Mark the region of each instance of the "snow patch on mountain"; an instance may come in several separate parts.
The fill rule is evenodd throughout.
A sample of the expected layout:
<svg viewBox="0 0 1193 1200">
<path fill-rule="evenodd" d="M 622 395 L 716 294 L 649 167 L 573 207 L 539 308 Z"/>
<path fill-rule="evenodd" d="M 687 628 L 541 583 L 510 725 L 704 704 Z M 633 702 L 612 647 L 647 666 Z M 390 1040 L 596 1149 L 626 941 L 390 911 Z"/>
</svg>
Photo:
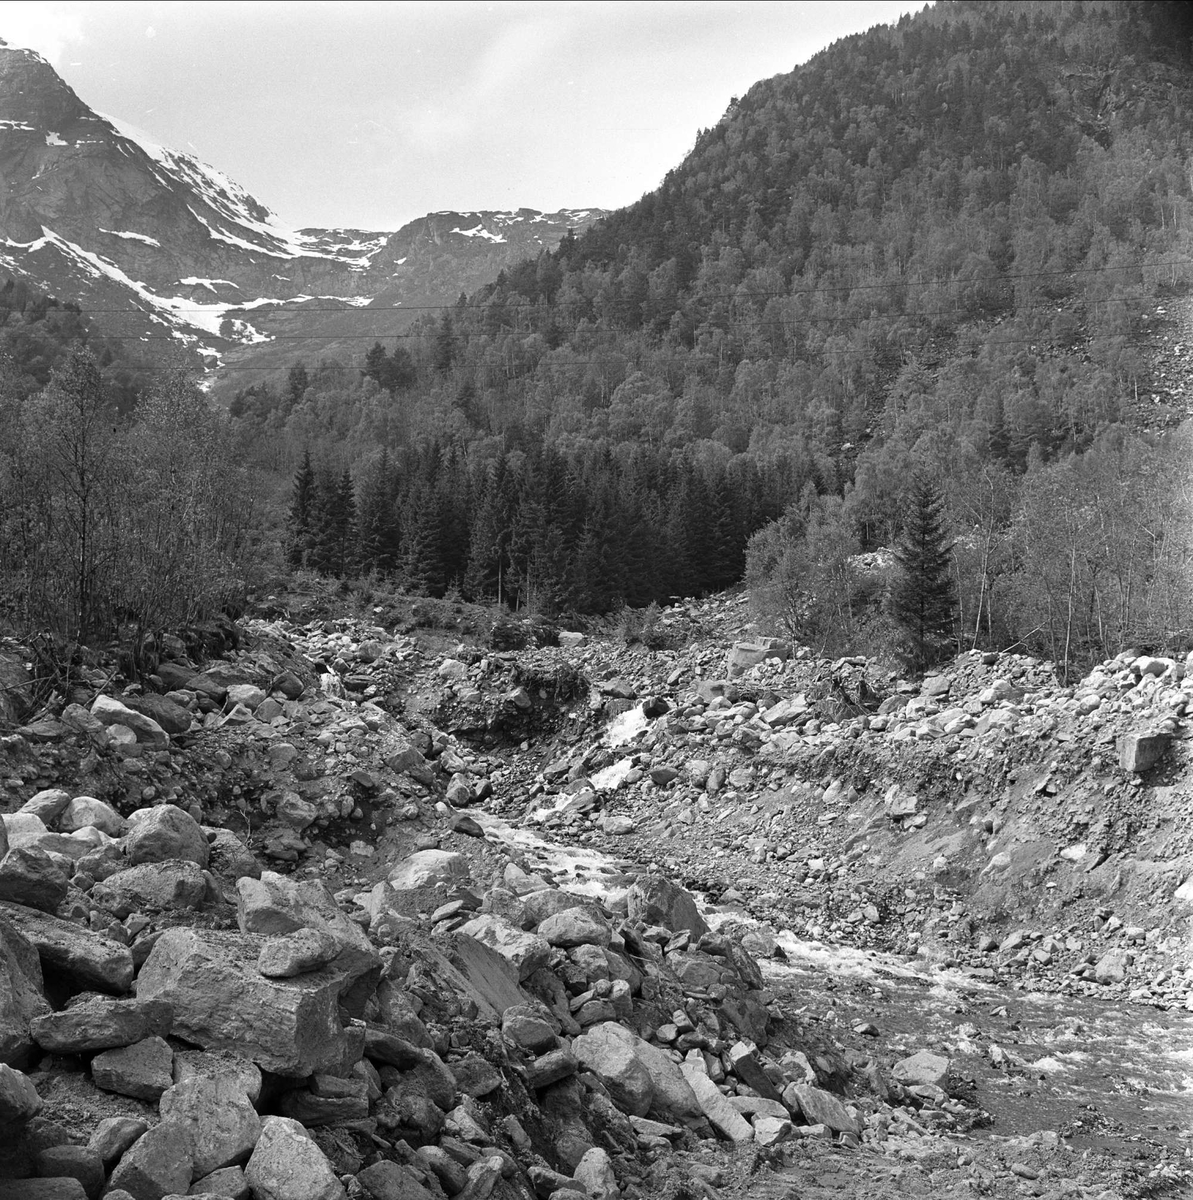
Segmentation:
<svg viewBox="0 0 1193 1200">
<path fill-rule="evenodd" d="M 160 249 L 161 244 L 158 240 L 144 234 L 128 231 L 123 231 L 111 230 L 100 228 L 98 232 L 129 240 L 136 240 Z"/>
<path fill-rule="evenodd" d="M 188 205 L 189 212 L 206 227 L 213 238 L 242 248 L 280 258 L 316 257 L 355 265 L 384 245 L 385 237 L 370 239 L 366 244 L 354 239 L 326 250 L 319 246 L 320 239 L 302 233 L 286 225 L 269 209 L 223 172 L 191 155 L 179 153 L 161 145 L 136 126 L 107 114 L 100 114 L 118 136 L 140 148 L 162 170 L 153 172 L 164 187 L 178 181 L 187 185 L 221 221 L 238 228 L 239 232 L 217 227 Z M 364 253 L 343 253 L 358 250 Z"/>
<path fill-rule="evenodd" d="M 188 286 L 202 286 L 214 292 L 217 284 L 236 288 L 239 290 L 239 285 L 231 281 L 222 279 L 211 279 L 195 277 L 191 276 L 177 280 L 181 285 Z"/>
<path fill-rule="evenodd" d="M 503 236 L 492 233 L 484 228 L 483 224 L 478 224 L 475 228 L 466 230 L 456 227 L 450 232 L 462 235 L 466 237 L 478 237 L 496 243 L 504 243 L 508 240 Z"/>
</svg>

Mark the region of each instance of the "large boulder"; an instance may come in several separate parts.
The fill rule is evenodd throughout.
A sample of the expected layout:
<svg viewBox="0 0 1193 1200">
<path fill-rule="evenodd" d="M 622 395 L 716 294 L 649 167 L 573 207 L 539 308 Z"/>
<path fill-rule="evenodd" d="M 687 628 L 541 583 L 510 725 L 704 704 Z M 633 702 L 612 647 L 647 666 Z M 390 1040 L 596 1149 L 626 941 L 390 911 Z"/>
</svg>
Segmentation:
<svg viewBox="0 0 1193 1200">
<path fill-rule="evenodd" d="M 862 1127 L 860 1120 L 851 1114 L 838 1098 L 820 1088 L 804 1084 L 791 1084 L 784 1095 L 790 1099 L 796 1101 L 808 1124 L 821 1124 L 836 1132 L 860 1134 Z"/>
<path fill-rule="evenodd" d="M 55 971 L 74 992 L 91 989 L 119 994 L 129 992 L 135 971 L 132 956 L 127 947 L 100 936 L 86 928 L 18 904 L 0 902 L 0 917 L 18 930 L 37 951 L 43 969 Z"/>
<path fill-rule="evenodd" d="M 190 814 L 174 805 L 167 804 L 137 811 L 130 819 L 130 828 L 122 842 L 131 865 L 175 859 L 189 860 L 204 868 L 208 865 L 210 853 L 207 838 L 202 829 Z"/>
<path fill-rule="evenodd" d="M 552 946 L 566 948 L 587 945 L 606 947 L 611 941 L 611 932 L 608 922 L 589 907 L 571 907 L 547 917 L 538 926 L 537 933 Z"/>
<path fill-rule="evenodd" d="M 58 830 L 69 833 L 89 827 L 94 827 L 110 837 L 121 837 L 126 829 L 127 821 L 109 805 L 103 801 L 91 796 L 81 795 L 73 798 L 58 819 Z"/>
<path fill-rule="evenodd" d="M 91 1062 L 91 1073 L 97 1088 L 149 1102 L 156 1102 L 172 1084 L 173 1051 L 165 1040 L 155 1035 L 133 1044 L 105 1051 L 95 1056 Z"/>
<path fill-rule="evenodd" d="M 71 802 L 71 793 L 63 789 L 54 788 L 39 791 L 18 809 L 18 813 L 37 817 L 47 827 L 54 823 Z"/>
<path fill-rule="evenodd" d="M 601 1022 L 573 1039 L 572 1050 L 576 1058 L 604 1082 L 615 1102 L 628 1113 L 635 1116 L 651 1115 L 660 1120 L 690 1124 L 700 1123 L 704 1109 L 677 1065 L 666 1053 L 615 1022 Z"/>
<path fill-rule="evenodd" d="M 895 1063 L 892 1069 L 892 1075 L 899 1082 L 907 1086 L 926 1085 L 941 1088 L 947 1090 L 951 1062 L 948 1057 L 927 1050 L 918 1052 Z"/>
<path fill-rule="evenodd" d="M 1125 771 L 1136 773 L 1143 773 L 1155 766 L 1165 754 L 1171 742 L 1171 735 L 1164 732 L 1154 733 L 1131 733 L 1122 735 L 1117 742 L 1120 766 Z"/>
<path fill-rule="evenodd" d="M 414 890 L 443 884 L 450 886 L 469 881 L 470 873 L 467 859 L 461 853 L 432 849 L 417 852 L 400 861 L 389 873 L 389 883 L 397 890 Z"/>
<path fill-rule="evenodd" d="M 193 1146 L 189 1127 L 175 1120 L 163 1120 L 143 1134 L 124 1154 L 109 1180 L 109 1193 L 121 1188 L 138 1200 L 158 1200 L 167 1195 L 185 1195 L 193 1178 Z"/>
<path fill-rule="evenodd" d="M 19 812 L 0 817 L 0 824 L 4 831 L 0 836 L 3 840 L 0 844 L 6 852 L 11 849 L 25 847 L 38 846 L 49 833 L 47 822 L 34 812 L 17 811 Z"/>
<path fill-rule="evenodd" d="M 0 900 L 8 900 L 49 913 L 54 912 L 66 896 L 70 883 L 64 872 L 46 851 L 37 846 L 12 847 L 0 860 Z"/>
<path fill-rule="evenodd" d="M 263 1122 L 261 1133 L 245 1170 L 245 1174 L 255 1200 L 346 1200 L 346 1193 L 335 1174 L 329 1161 L 298 1120 L 269 1115 Z"/>
<path fill-rule="evenodd" d="M 237 904 L 238 922 L 242 932 L 278 936 L 308 930 L 332 938 L 337 948 L 329 966 L 345 976 L 345 993 L 364 977 L 374 985 L 380 974 L 381 959 L 363 930 L 343 913 L 324 883 L 318 880 L 295 881 L 266 870 L 259 879 L 241 877 L 237 882 Z"/>
<path fill-rule="evenodd" d="M 213 1077 L 191 1076 L 176 1084 L 161 1096 L 160 1111 L 163 1119 L 173 1119 L 189 1128 L 193 1146 L 193 1168 L 196 1176 L 204 1176 L 215 1170 L 247 1161 L 261 1133 L 261 1121 L 239 1080 L 231 1073 Z"/>
<path fill-rule="evenodd" d="M 90 708 L 91 715 L 106 726 L 122 726 L 134 732 L 137 742 L 157 748 L 164 748 L 168 745 L 169 737 L 163 728 L 154 720 L 130 708 L 120 701 L 105 695 L 98 695 Z"/>
<path fill-rule="evenodd" d="M 44 986 L 40 962 L 36 949 L 19 931 L 4 919 L 0 917 L 0 1063 L 23 1067 L 33 1055 L 35 1047 L 30 1030 L 32 1022 L 49 1013 L 50 1009 L 44 997 Z"/>
<path fill-rule="evenodd" d="M 42 1106 L 42 1100 L 33 1084 L 24 1073 L 7 1065 L 0 1064 L 0 1129 L 13 1126 L 27 1121 L 39 1112 Z"/>
<path fill-rule="evenodd" d="M 639 920 L 648 925 L 658 925 L 674 932 L 688 931 L 695 940 L 710 930 L 700 914 L 693 896 L 681 886 L 662 876 L 656 875 L 640 876 L 627 893 L 628 914 L 631 920 Z"/>
<path fill-rule="evenodd" d="M 471 937 L 494 950 L 517 968 L 519 981 L 523 981 L 550 961 L 551 948 L 544 938 L 521 930 L 502 918 L 491 914 L 482 914 L 461 926 L 458 932 Z"/>
<path fill-rule="evenodd" d="M 189 911 L 199 908 L 206 898 L 207 884 L 203 871 L 197 863 L 183 859 L 142 863 L 114 874 L 94 885 L 90 896 L 96 903 L 122 919 L 135 912 L 174 912 Z"/>
<path fill-rule="evenodd" d="M 33 1019 L 30 1025 L 30 1032 L 41 1048 L 49 1053 L 63 1055 L 83 1054 L 131 1045 L 151 1035 L 167 1036 L 170 1032 L 171 1012 L 169 1006 L 159 1001 L 123 1000 L 91 995 L 83 998 L 59 1011 L 50 1012 Z"/>
<path fill-rule="evenodd" d="M 175 735 L 187 732 L 190 728 L 193 718 L 189 710 L 164 696 L 150 693 L 136 697 L 124 697 L 121 702 L 128 708 L 155 722 L 168 734 Z"/>
<path fill-rule="evenodd" d="M 137 979 L 136 994 L 139 999 L 165 999 L 173 1005 L 175 1035 L 204 1048 L 230 1049 L 251 1059 L 263 1068 L 283 1076 L 302 1077 L 321 1071 L 335 1072 L 346 1066 L 351 1044 L 338 1015 L 337 999 L 344 982 L 344 975 L 329 968 L 290 979 L 267 979 L 256 970 L 263 939 L 253 935 L 180 928 L 167 930 L 156 942 Z"/>
<path fill-rule="evenodd" d="M 750 1124 L 722 1093 L 706 1072 L 695 1063 L 686 1060 L 681 1065 L 682 1074 L 696 1096 L 706 1117 L 716 1130 L 731 1141 L 738 1143 L 750 1143 L 753 1139 L 753 1130 Z"/>
</svg>

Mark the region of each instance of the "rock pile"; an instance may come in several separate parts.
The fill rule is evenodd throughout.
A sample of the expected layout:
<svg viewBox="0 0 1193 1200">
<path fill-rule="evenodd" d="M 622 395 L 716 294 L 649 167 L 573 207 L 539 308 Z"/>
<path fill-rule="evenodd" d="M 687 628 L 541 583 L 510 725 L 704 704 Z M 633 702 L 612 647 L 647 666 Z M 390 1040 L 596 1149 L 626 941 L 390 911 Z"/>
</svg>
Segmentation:
<svg viewBox="0 0 1193 1200">
<path fill-rule="evenodd" d="M 799 936 L 895 947 L 990 978 L 1193 1007 L 1193 967 L 1174 954 L 1193 905 L 1193 844 L 1186 824 L 1156 824 L 1147 867 L 1126 860 L 1123 839 L 1157 798 L 1179 800 L 1191 663 L 1127 653 L 1066 688 L 1046 663 L 975 653 L 915 685 L 884 676 L 861 659 L 825 663 L 734 623 L 719 609 L 687 606 L 662 621 L 720 629 L 721 638 L 654 652 L 566 634 L 556 646 L 507 653 L 460 646 L 447 657 L 358 622 L 252 623 L 223 659 L 200 664 L 168 644 L 154 677 L 117 695 L 82 693 L 0 741 L 0 1029 L 0 1197 L 251 1196 L 256 1200 L 623 1196 L 657 1194 L 670 1162 L 689 1180 L 699 1148 L 889 1147 L 982 1122 L 971 1090 L 935 1050 L 892 1061 L 850 1051 L 800 1020 L 767 987 L 758 963 Z M 522 851 L 541 831 L 634 859 L 545 870 Z M 1173 903 L 1162 919 L 1139 920 L 1131 894 L 1154 896 L 1158 879 Z"/>
</svg>

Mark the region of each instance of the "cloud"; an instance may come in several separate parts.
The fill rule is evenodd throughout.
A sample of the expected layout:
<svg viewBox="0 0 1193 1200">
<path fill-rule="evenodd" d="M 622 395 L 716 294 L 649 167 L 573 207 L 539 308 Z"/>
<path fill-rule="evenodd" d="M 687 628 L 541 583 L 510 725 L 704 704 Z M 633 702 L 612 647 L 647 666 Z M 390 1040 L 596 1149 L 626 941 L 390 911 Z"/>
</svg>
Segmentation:
<svg viewBox="0 0 1193 1200">
<path fill-rule="evenodd" d="M 35 50 L 52 63 L 62 63 L 68 49 L 83 40 L 83 13 L 73 5 L 10 0 L 0 13 L 0 35 L 10 46 Z"/>
<path fill-rule="evenodd" d="M 427 149 L 466 139 L 507 111 L 513 97 L 534 88 L 537 82 L 548 75 L 547 65 L 567 39 L 572 25 L 555 13 L 547 20 L 528 15 L 505 27 L 498 27 L 471 60 L 456 64 L 459 74 L 453 78 L 446 70 L 444 77 L 451 82 L 406 110 L 402 117 L 403 132 L 412 145 Z"/>
</svg>

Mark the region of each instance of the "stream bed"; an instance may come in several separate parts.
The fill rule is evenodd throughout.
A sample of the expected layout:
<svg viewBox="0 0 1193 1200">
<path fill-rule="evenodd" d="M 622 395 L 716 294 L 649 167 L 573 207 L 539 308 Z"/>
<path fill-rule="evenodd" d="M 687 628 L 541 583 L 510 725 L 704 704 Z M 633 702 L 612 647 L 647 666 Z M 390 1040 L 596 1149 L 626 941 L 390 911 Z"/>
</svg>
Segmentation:
<svg viewBox="0 0 1193 1200">
<path fill-rule="evenodd" d="M 948 1054 L 956 1077 L 974 1082 L 973 1098 L 992 1120 L 970 1136 L 1014 1137 L 1052 1130 L 1076 1150 L 1089 1149 L 1128 1158 L 1146 1158 L 1163 1146 L 1181 1156 L 1193 1147 L 1193 1013 L 1018 989 L 1013 982 L 991 982 L 961 971 L 885 953 L 804 940 L 785 930 L 777 938 L 783 957 L 760 960 L 766 982 L 787 1011 L 802 1012 L 842 1044 L 888 1062 L 926 1048 Z M 488 840 L 508 847 L 559 887 L 607 902 L 616 900 L 630 886 L 634 864 L 587 849 L 549 843 L 533 830 L 477 811 Z M 744 914 L 708 912 L 710 925 L 726 914 L 739 923 Z M 856 1031 L 866 1024 L 877 1028 L 877 1034 Z"/>
</svg>

